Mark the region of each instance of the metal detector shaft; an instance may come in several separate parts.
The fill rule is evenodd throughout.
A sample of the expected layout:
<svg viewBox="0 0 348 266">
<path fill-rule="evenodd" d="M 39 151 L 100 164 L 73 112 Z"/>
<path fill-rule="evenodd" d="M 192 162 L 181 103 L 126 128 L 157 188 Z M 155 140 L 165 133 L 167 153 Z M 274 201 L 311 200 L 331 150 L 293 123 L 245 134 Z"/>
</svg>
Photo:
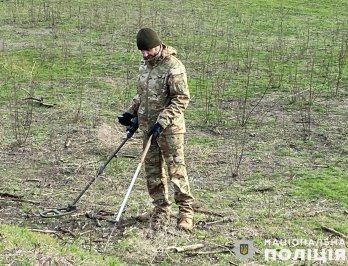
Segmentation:
<svg viewBox="0 0 348 266">
<path fill-rule="evenodd" d="M 115 222 L 118 223 L 120 219 L 127 202 L 133 187 L 141 169 L 141 167 L 145 159 L 147 153 L 151 144 L 152 136 L 153 135 L 151 135 L 146 145 L 139 163 L 134 174 L 133 175 L 132 179 L 125 196 L 123 201 L 118 212 Z"/>
<path fill-rule="evenodd" d="M 76 204 L 89 188 L 95 181 L 104 171 L 106 167 L 124 145 L 133 135 L 136 129 L 135 130 L 131 129 L 133 130 L 128 130 L 127 133 L 126 137 L 120 144 L 117 148 L 107 159 L 105 163 L 100 166 L 96 174 L 93 179 L 91 179 L 89 183 L 86 186 L 80 193 L 74 201 L 65 208 L 57 208 L 44 211 L 40 213 L 40 216 L 44 218 L 54 218 L 63 216 L 71 213 L 75 211 L 76 211 Z"/>
<path fill-rule="evenodd" d="M 104 171 L 106 167 L 110 162 L 116 155 L 123 146 L 128 140 L 128 134 L 127 136 L 121 143 L 113 153 L 109 156 L 104 164 L 100 166 L 94 178 L 88 183 L 84 189 L 78 196 L 73 203 L 70 204 L 73 206 L 77 205 L 76 204 L 84 194 L 95 181 Z"/>
<path fill-rule="evenodd" d="M 139 173 L 141 169 L 141 167 L 145 159 L 147 153 L 150 147 L 152 139 L 152 135 L 151 135 L 148 140 L 146 145 L 139 163 L 134 174 L 133 175 L 131 182 L 126 193 L 123 201 L 117 214 L 117 215 L 114 226 L 113 227 L 111 233 L 110 233 L 105 246 L 104 251 L 105 252 L 107 248 L 110 241 L 112 235 L 116 227 L 116 225 L 119 221 L 120 219 L 127 202 L 131 192 L 136 180 Z"/>
<path fill-rule="evenodd" d="M 80 199 L 83 195 L 89 188 L 94 182 L 97 178 L 97 177 L 103 173 L 106 167 L 109 163 L 116 155 L 123 146 L 133 135 L 137 129 L 138 127 L 138 120 L 137 118 L 133 118 L 131 122 L 132 122 L 127 128 L 127 132 L 126 137 L 112 154 L 109 156 L 104 164 L 100 166 L 97 172 L 95 177 L 89 182 L 83 191 L 81 191 L 81 192 L 75 200 L 70 206 L 75 206 L 76 204 Z"/>
</svg>

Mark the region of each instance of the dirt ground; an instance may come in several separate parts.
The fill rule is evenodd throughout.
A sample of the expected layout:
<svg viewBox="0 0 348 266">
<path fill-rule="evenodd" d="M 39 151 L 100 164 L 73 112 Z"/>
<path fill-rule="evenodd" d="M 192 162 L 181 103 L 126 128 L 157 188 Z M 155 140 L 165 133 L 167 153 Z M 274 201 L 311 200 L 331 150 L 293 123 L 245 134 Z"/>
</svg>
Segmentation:
<svg viewBox="0 0 348 266">
<path fill-rule="evenodd" d="M 39 213 L 50 208 L 67 207 L 94 176 L 98 168 L 114 150 L 125 135 L 124 129 L 110 121 L 97 117 L 91 112 L 82 112 L 79 119 L 71 123 L 71 114 L 59 106 L 52 108 L 34 106 L 32 131 L 24 144 L 18 145 L 10 134 L 10 129 L 3 120 L 2 140 L 0 153 L 1 169 L 0 200 L 0 223 L 23 226 L 35 231 L 52 234 L 66 243 L 74 243 L 88 250 L 94 250 L 104 254 L 113 254 L 129 265 L 187 263 L 191 265 L 207 264 L 218 265 L 238 262 L 233 253 L 233 242 L 243 237 L 254 239 L 260 249 L 255 259 L 246 265 L 262 265 L 262 239 L 307 236 L 319 238 L 327 237 L 308 221 L 333 222 L 344 217 L 344 207 L 337 202 L 324 199 L 320 201 L 293 197 L 291 184 L 299 170 L 319 169 L 333 166 L 347 170 L 347 97 L 343 97 L 338 101 L 333 100 L 325 102 L 331 112 L 312 114 L 311 138 L 304 139 L 298 114 L 290 109 L 274 108 L 272 112 L 267 112 L 272 102 L 265 103 L 260 109 L 259 124 L 243 128 L 232 128 L 215 127 L 211 130 L 197 126 L 189 125 L 186 149 L 186 160 L 193 192 L 196 199 L 195 227 L 192 233 L 179 232 L 175 226 L 176 205 L 173 206 L 173 216 L 170 224 L 160 232 L 153 231 L 147 221 L 137 221 L 137 216 L 151 209 L 151 201 L 146 192 L 145 181 L 141 172 L 132 192 L 126 209 L 107 246 L 107 239 L 114 226 L 113 222 L 141 155 L 141 132 L 136 133 L 134 137 L 126 143 L 118 155 L 87 191 L 77 204 L 77 212 L 60 218 L 42 218 Z M 202 243 L 210 254 L 202 255 L 171 253 L 167 248 L 171 246 L 181 246 Z M 236 166 L 241 154 L 241 163 L 238 172 Z M 40 135 L 35 131 L 40 127 Z"/>
</svg>

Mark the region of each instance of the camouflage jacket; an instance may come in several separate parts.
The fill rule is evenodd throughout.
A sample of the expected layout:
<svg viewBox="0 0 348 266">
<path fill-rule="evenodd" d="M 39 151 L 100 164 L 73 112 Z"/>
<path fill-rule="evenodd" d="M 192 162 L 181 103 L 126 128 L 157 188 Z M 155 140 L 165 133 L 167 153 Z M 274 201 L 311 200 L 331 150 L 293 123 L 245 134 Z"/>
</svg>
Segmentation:
<svg viewBox="0 0 348 266">
<path fill-rule="evenodd" d="M 170 134 L 185 133 L 186 129 L 185 127 L 184 110 L 187 108 L 190 98 L 187 81 L 186 69 L 179 59 L 175 57 L 177 51 L 173 48 L 162 44 L 163 48 L 154 58 L 147 60 L 142 60 L 140 64 L 139 70 L 137 90 L 137 94 L 133 99 L 133 103 L 128 112 L 138 116 L 139 122 L 139 128 L 145 132 L 149 131 L 153 125 L 157 122 L 164 128 L 163 134 Z"/>
</svg>

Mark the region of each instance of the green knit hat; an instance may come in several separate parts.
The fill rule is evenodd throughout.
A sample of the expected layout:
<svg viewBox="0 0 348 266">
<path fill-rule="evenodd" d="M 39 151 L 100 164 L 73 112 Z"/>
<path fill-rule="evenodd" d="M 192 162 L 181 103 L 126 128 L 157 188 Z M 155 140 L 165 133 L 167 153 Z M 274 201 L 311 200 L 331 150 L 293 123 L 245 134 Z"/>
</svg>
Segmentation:
<svg viewBox="0 0 348 266">
<path fill-rule="evenodd" d="M 142 28 L 137 34 L 137 46 L 139 50 L 147 50 L 155 47 L 161 44 L 162 43 L 157 34 L 155 31 L 149 28 Z"/>
</svg>

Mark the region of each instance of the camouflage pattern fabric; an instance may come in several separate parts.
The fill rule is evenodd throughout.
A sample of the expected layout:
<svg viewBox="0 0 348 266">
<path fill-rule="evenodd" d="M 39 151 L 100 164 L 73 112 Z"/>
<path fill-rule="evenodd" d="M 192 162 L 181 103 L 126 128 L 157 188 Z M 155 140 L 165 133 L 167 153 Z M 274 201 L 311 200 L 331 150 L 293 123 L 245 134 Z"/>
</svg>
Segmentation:
<svg viewBox="0 0 348 266">
<path fill-rule="evenodd" d="M 163 134 L 174 134 L 186 132 L 184 115 L 184 111 L 188 105 L 190 98 L 187 82 L 187 76 L 185 66 L 175 57 L 176 51 L 173 47 L 168 47 L 163 44 L 163 49 L 156 57 L 149 60 L 142 60 L 140 64 L 139 71 L 137 91 L 137 95 L 133 99 L 133 105 L 129 108 L 127 112 L 138 116 L 139 122 L 139 128 L 146 133 L 157 121 L 164 129 Z"/>
<path fill-rule="evenodd" d="M 174 197 L 175 203 L 179 205 L 180 216 L 193 218 L 193 211 L 192 206 L 194 199 L 190 191 L 184 156 L 184 134 L 164 134 L 159 136 L 157 143 L 150 146 L 150 148 L 145 158 L 145 168 L 148 191 L 153 200 L 154 205 L 167 211 L 171 204 L 168 197 L 168 178 L 172 182 L 174 190 Z M 148 138 L 147 136 L 143 138 L 145 144 Z"/>
<path fill-rule="evenodd" d="M 157 122 L 162 126 L 164 130 L 160 135 L 157 143 L 151 145 L 149 150 L 145 159 L 145 168 L 148 190 L 155 206 L 167 211 L 170 207 L 171 203 L 168 198 L 168 180 L 172 181 L 174 188 L 174 197 L 175 201 L 179 206 L 180 216 L 193 217 L 193 213 L 192 204 L 194 199 L 191 194 L 184 157 L 184 134 L 186 131 L 184 115 L 184 110 L 187 108 L 190 98 L 187 81 L 186 69 L 179 59 L 175 57 L 177 51 L 173 48 L 162 44 L 162 49 L 155 57 L 148 60 L 142 60 L 140 64 L 139 71 L 137 91 L 137 95 L 133 98 L 133 103 L 127 112 L 137 116 L 139 120 L 139 127 L 144 133 L 144 147 L 148 139 L 148 133 L 153 125 Z"/>
</svg>

